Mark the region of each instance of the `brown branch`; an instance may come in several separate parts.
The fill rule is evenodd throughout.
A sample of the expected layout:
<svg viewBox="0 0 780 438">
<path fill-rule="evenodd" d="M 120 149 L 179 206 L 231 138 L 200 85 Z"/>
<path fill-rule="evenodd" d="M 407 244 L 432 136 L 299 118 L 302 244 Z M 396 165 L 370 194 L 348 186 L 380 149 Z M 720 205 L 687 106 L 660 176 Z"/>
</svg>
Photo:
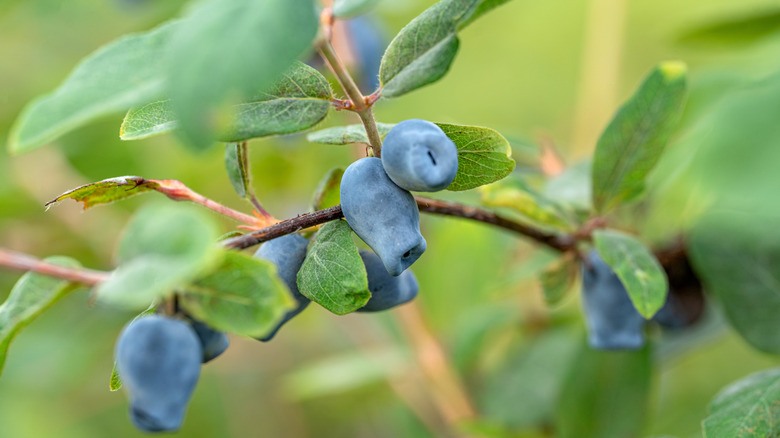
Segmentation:
<svg viewBox="0 0 780 438">
<path fill-rule="evenodd" d="M 472 206 L 420 197 L 414 197 L 421 212 L 463 218 L 485 223 L 503 228 L 518 233 L 546 246 L 564 252 L 573 249 L 576 242 L 573 237 L 544 233 L 528 226 L 503 217 L 495 213 Z M 227 248 L 244 249 L 275 238 L 344 217 L 340 205 L 338 205 L 327 209 L 304 214 L 275 224 L 269 227 L 244 235 L 225 240 L 221 243 Z"/>
<path fill-rule="evenodd" d="M 26 254 L 0 248 L 0 266 L 22 271 L 31 271 L 50 276 L 64 279 L 70 281 L 90 286 L 94 286 L 106 280 L 111 275 L 107 272 L 80 268 L 72 268 L 58 265 L 47 262 Z"/>
</svg>

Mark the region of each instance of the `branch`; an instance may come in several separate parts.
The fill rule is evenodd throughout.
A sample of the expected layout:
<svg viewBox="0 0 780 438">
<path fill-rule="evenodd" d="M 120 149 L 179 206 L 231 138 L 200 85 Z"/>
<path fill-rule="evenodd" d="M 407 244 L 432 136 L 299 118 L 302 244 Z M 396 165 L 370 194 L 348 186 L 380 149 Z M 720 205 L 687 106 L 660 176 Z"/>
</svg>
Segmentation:
<svg viewBox="0 0 780 438">
<path fill-rule="evenodd" d="M 376 157 L 381 157 L 382 142 L 372 112 L 372 105 L 379 98 L 379 94 L 375 93 L 367 98 L 363 95 L 332 46 L 330 39 L 333 18 L 330 8 L 325 8 L 321 14 L 321 23 L 324 31 L 322 36 L 318 41 L 316 45 L 317 50 L 337 79 L 342 88 L 352 102 L 353 110 L 357 112 L 366 130 L 371 149 Z"/>
<path fill-rule="evenodd" d="M 521 234 L 553 249 L 564 252 L 573 249 L 576 241 L 572 236 L 563 236 L 551 234 L 547 234 L 523 224 L 511 220 L 489 211 L 466 205 L 420 197 L 414 197 L 421 212 L 464 218 L 500 227 Z M 225 240 L 221 243 L 227 248 L 244 249 L 275 238 L 344 217 L 340 205 L 338 205 L 327 209 L 304 214 L 278 223 L 269 227 L 244 235 Z"/>
<path fill-rule="evenodd" d="M 29 255 L 1 248 L 0 249 L 0 266 L 22 271 L 31 271 L 46 275 L 64 279 L 69 281 L 83 284 L 89 286 L 94 286 L 106 280 L 111 275 L 107 272 L 80 268 L 70 268 L 50 263 Z"/>
</svg>

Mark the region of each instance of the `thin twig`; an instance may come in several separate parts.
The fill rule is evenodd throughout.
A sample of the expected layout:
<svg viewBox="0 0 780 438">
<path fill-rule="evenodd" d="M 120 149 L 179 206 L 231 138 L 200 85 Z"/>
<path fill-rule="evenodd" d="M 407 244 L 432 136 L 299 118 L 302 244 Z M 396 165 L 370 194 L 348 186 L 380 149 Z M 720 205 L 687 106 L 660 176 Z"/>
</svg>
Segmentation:
<svg viewBox="0 0 780 438">
<path fill-rule="evenodd" d="M 353 110 L 358 113 L 362 123 L 365 127 L 374 156 L 380 157 L 382 142 L 372 112 L 372 106 L 379 97 L 379 93 L 372 94 L 370 99 L 365 98 L 349 73 L 330 42 L 329 33 L 329 28 L 323 25 L 325 35 L 319 39 L 316 46 L 319 53 L 333 73 L 344 91 L 352 102 Z M 322 15 L 322 23 L 331 14 L 330 9 L 324 8 Z"/>
<path fill-rule="evenodd" d="M 573 249 L 576 242 L 571 236 L 550 234 L 544 233 L 528 226 L 503 217 L 495 213 L 472 206 L 420 197 L 415 197 L 420 211 L 426 213 L 437 214 L 463 218 L 485 223 L 513 231 L 532 239 L 551 248 L 564 252 Z M 294 218 L 279 222 L 269 227 L 241 236 L 228 239 L 222 242 L 225 247 L 239 249 L 244 249 L 275 238 L 344 217 L 340 205 L 329 208 L 301 215 Z"/>
<path fill-rule="evenodd" d="M 94 286 L 108 279 L 110 273 L 102 271 L 93 270 L 82 268 L 74 268 L 53 264 L 39 259 L 30 255 L 18 252 L 0 248 L 0 266 L 22 271 L 31 271 L 46 275 L 64 279 L 70 281 L 90 286 Z"/>
</svg>

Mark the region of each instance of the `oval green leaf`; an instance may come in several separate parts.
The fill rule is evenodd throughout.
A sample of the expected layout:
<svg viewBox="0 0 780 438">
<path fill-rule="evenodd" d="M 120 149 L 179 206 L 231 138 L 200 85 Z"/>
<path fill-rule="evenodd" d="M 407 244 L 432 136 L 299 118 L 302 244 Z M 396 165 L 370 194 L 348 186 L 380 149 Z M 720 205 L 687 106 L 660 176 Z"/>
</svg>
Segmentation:
<svg viewBox="0 0 780 438">
<path fill-rule="evenodd" d="M 708 408 L 709 414 L 702 422 L 704 438 L 759 438 L 780 436 L 780 422 L 776 419 L 780 418 L 780 368 L 755 373 L 732 384 L 723 389 L 713 400 Z"/>
<path fill-rule="evenodd" d="M 645 79 L 633 96 L 620 108 L 599 139 L 595 151 L 592 170 L 592 185 L 593 205 L 598 212 L 605 212 L 616 206 L 632 200 L 640 196 L 645 189 L 645 179 L 657 163 L 680 118 L 685 103 L 687 67 L 681 62 L 665 62 L 656 67 Z"/>
<path fill-rule="evenodd" d="M 668 280 L 662 267 L 650 250 L 641 242 L 629 235 L 615 230 L 598 230 L 593 233 L 593 240 L 598 253 L 617 275 L 626 289 L 631 300 L 638 312 L 647 319 L 651 318 L 664 304 L 668 290 Z"/>
<path fill-rule="evenodd" d="M 170 22 L 148 32 L 125 36 L 99 49 L 84 59 L 55 91 L 39 98 L 27 105 L 11 129 L 8 145 L 9 152 L 17 154 L 28 151 L 43 145 L 72 130 L 103 116 L 125 111 L 131 107 L 151 100 L 162 93 L 165 80 L 163 61 L 167 58 L 166 45 L 178 22 Z"/>
<path fill-rule="evenodd" d="M 69 293 L 75 290 L 78 286 L 65 280 L 36 273 L 27 272 L 17 282 L 6 300 L 0 307 L 0 373 L 1 375 L 10 344 L 19 331 L 25 327 L 46 310 Z M 45 259 L 49 263 L 72 268 L 77 268 L 81 265 L 76 261 L 66 257 L 56 256 Z"/>
<path fill-rule="evenodd" d="M 202 150 L 212 145 L 212 140 L 221 137 L 225 140 L 234 141 L 251 134 L 243 131 L 252 127 L 240 127 L 235 137 L 227 138 L 218 136 L 231 121 L 230 104 L 247 101 L 259 91 L 267 89 L 309 49 L 318 29 L 318 21 L 312 0 L 206 0 L 196 4 L 172 36 L 168 61 L 168 77 L 175 79 L 168 82 L 168 91 L 181 131 L 189 146 L 195 150 Z M 282 111 L 288 104 L 283 103 L 276 106 L 274 113 Z"/>
<path fill-rule="evenodd" d="M 274 264 L 234 251 L 227 251 L 222 254 L 222 263 L 213 271 L 185 287 L 185 292 L 180 295 L 180 305 L 197 320 L 202 321 L 220 331 L 254 337 L 262 337 L 275 328 L 288 311 L 294 307 L 295 302 L 288 288 L 278 276 Z"/>
<path fill-rule="evenodd" d="M 368 289 L 367 277 L 364 265 L 351 235 L 351 230 L 345 220 L 337 220 L 324 224 L 314 238 L 305 260 L 297 275 L 297 283 L 300 293 L 333 313 L 340 315 L 352 312 L 364 306 L 368 301 L 371 295 Z"/>
<path fill-rule="evenodd" d="M 292 133 L 305 130 L 315 125 L 325 118 L 331 106 L 332 91 L 328 82 L 318 71 L 297 61 L 268 91 L 256 94 L 242 103 L 230 108 L 226 127 L 216 137 L 223 141 L 237 142 L 267 136 Z M 173 104 L 170 100 L 157 101 L 129 110 L 120 128 L 120 138 L 124 140 L 133 140 L 142 139 L 174 130 L 179 126 Z"/>
<path fill-rule="evenodd" d="M 218 249 L 214 242 L 218 236 L 218 230 L 213 220 L 203 212 L 187 205 L 166 204 L 149 206 L 139 211 L 125 229 L 118 251 L 118 267 L 107 280 L 96 287 L 99 301 L 126 307 L 140 309 L 147 308 L 153 301 L 171 294 L 174 290 L 209 270 L 218 258 Z"/>
<path fill-rule="evenodd" d="M 557 205 L 532 189 L 519 178 L 510 177 L 502 181 L 481 187 L 480 191 L 482 204 L 488 206 L 509 208 L 523 216 L 528 220 L 542 226 L 560 231 L 571 231 L 573 226 L 562 209 Z"/>
<path fill-rule="evenodd" d="M 368 137 L 363 124 L 353 124 L 355 125 L 339 126 L 333 127 L 320 130 L 307 134 L 307 141 L 314 143 L 336 145 L 343 145 L 355 143 L 369 143 Z M 395 124 L 376 123 L 380 137 L 383 139 Z"/>
<path fill-rule="evenodd" d="M 446 74 L 457 52 L 459 44 L 457 32 L 471 22 L 476 17 L 506 1 L 486 0 L 442 0 L 430 7 L 401 30 L 391 42 L 382 58 L 379 75 L 382 86 L 382 95 L 388 97 L 397 97 L 438 80 Z"/>
<path fill-rule="evenodd" d="M 509 143 L 501 134 L 494 130 L 482 127 L 436 123 L 455 144 L 458 150 L 458 170 L 454 180 L 447 189 L 451 191 L 461 191 L 471 189 L 500 180 L 509 175 L 515 167 L 515 162 L 511 157 L 511 148 Z"/>
</svg>

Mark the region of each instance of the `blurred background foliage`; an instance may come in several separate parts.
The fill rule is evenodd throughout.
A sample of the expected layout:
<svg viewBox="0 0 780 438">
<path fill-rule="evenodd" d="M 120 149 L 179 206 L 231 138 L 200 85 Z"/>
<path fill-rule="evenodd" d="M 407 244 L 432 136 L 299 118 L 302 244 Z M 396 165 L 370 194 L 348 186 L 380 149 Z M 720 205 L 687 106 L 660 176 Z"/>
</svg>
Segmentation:
<svg viewBox="0 0 780 438">
<path fill-rule="evenodd" d="M 620 224 L 640 232 L 651 243 L 663 243 L 693 225 L 703 212 L 715 210 L 764 222 L 778 216 L 780 148 L 774 147 L 780 137 L 780 26 L 776 2 L 769 0 L 606 0 L 542 2 L 515 0 L 475 22 L 461 33 L 461 49 L 449 74 L 441 82 L 394 100 L 382 100 L 374 111 L 379 121 L 393 123 L 410 118 L 493 127 L 512 141 L 518 163 L 535 157 L 535 144 L 554 144 L 572 165 L 592 154 L 596 139 L 617 107 L 657 62 L 677 58 L 689 64 L 691 93 L 682 125 L 652 178 L 650 198 L 641 207 L 619 212 Z M 565 379 L 576 378 L 584 334 L 577 292 L 553 309 L 545 307 L 536 276 L 554 256 L 509 233 L 457 219 L 424 216 L 422 225 L 429 249 L 414 267 L 422 289 L 418 300 L 428 324 L 447 349 L 483 417 L 474 428 L 509 437 L 547 437 Z M 205 368 L 180 436 L 195 437 L 433 437 L 421 419 L 431 415 L 414 400 L 426 397 L 426 389 L 409 384 L 419 375 L 409 346 L 392 315 L 359 314 L 337 317 L 314 305 L 294 320 L 269 344 L 234 337 L 226 354 Z M 231 189 L 223 168 L 221 147 L 194 157 L 170 135 L 125 143 L 117 139 L 121 114 L 70 133 L 46 147 L 16 158 L 0 152 L 0 246 L 41 256 L 67 254 L 96 269 L 110 269 L 117 236 L 133 211 L 150 199 L 142 197 L 84 212 L 73 202 L 45 212 L 42 203 L 79 184 L 121 175 L 179 179 L 202 194 L 236 208 L 246 208 Z M 71 295 L 33 323 L 13 343 L 0 386 L 0 422 L 4 437 L 140 437 L 127 419 L 125 396 L 107 391 L 115 336 L 133 315 L 90 305 L 87 291 Z M 4 140 L 13 121 L 27 101 L 54 88 L 83 56 L 126 32 L 145 30 L 180 13 L 183 0 L 4 0 L 0 5 L 0 134 Z M 675 334 L 652 329 L 654 367 L 644 436 L 701 437 L 700 424 L 709 401 L 721 387 L 752 372 L 780 364 L 780 359 L 755 351 L 723 323 L 720 310 L 713 304 L 697 327 Z M 364 148 L 307 144 L 303 134 L 251 141 L 255 188 L 268 211 L 283 219 L 304 212 L 320 178 L 333 166 L 344 166 L 364 153 Z M 371 15 L 387 38 L 434 1 L 397 0 L 381 2 Z M 0 270 L 0 298 L 4 299 L 19 274 Z M 350 114 L 334 112 L 321 126 L 355 123 Z M 476 192 L 445 195 L 470 204 L 478 201 Z M 740 20 L 745 26 L 710 26 L 724 20 Z"/>
</svg>

